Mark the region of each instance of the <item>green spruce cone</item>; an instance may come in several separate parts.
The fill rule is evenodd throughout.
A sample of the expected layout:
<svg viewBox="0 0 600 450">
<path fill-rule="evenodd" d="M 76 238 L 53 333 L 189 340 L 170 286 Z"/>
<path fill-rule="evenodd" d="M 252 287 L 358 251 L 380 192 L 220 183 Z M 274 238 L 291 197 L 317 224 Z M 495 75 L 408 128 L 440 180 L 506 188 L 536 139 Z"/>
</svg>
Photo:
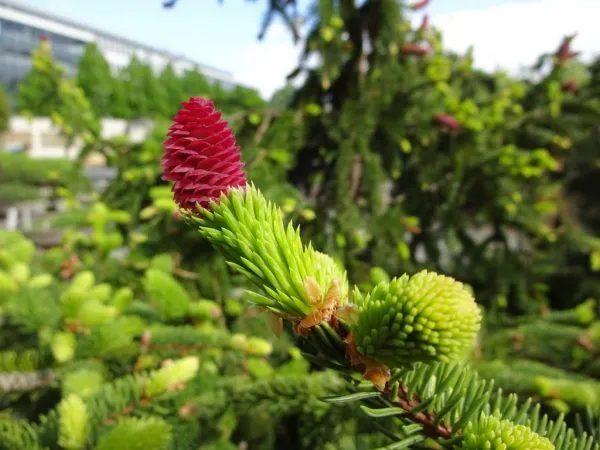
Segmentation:
<svg viewBox="0 0 600 450">
<path fill-rule="evenodd" d="M 254 302 L 280 316 L 293 320 L 302 319 L 315 313 L 316 323 L 320 322 L 319 312 L 347 302 L 348 290 L 345 272 L 328 256 L 313 249 L 311 245 L 304 246 L 298 230 L 290 223 L 285 227 L 280 209 L 266 199 L 257 188 L 250 184 L 243 188 L 232 188 L 216 202 L 212 202 L 210 208 L 202 209 L 197 216 L 187 216 L 199 226 L 200 233 L 225 255 L 230 265 L 254 283 L 263 293 L 251 293 Z"/>
<path fill-rule="evenodd" d="M 386 364 L 391 367 L 398 367 L 418 361 L 446 361 L 461 358 L 472 346 L 480 325 L 481 313 L 473 298 L 461 283 L 449 277 L 423 271 L 411 277 L 407 275 L 394 279 L 389 283 L 380 283 L 371 293 L 364 295 L 356 290 L 354 300 L 358 309 L 350 326 L 357 350 L 364 356 Z"/>
<path fill-rule="evenodd" d="M 507 420 L 502 420 L 494 416 L 482 416 L 477 421 L 468 423 L 464 431 L 464 438 L 461 444 L 457 449 L 464 450 L 554 450 L 555 446 L 547 439 L 534 432 L 527 426 L 515 424 Z"/>
</svg>

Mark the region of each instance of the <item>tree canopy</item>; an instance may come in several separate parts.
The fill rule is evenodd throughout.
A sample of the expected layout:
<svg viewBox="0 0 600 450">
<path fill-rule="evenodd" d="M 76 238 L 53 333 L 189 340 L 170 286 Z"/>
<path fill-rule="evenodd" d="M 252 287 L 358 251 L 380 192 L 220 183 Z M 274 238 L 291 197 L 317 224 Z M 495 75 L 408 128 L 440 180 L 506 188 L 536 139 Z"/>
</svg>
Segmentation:
<svg viewBox="0 0 600 450">
<path fill-rule="evenodd" d="M 115 89 L 116 80 L 112 77 L 110 66 L 100 51 L 95 43 L 90 43 L 86 47 L 83 55 L 78 64 L 77 83 L 84 93 L 90 102 L 94 111 L 98 117 L 105 117 L 111 115 L 111 106 L 112 94 Z"/>
<path fill-rule="evenodd" d="M 32 67 L 30 71 L 19 85 L 16 96 L 17 111 L 37 116 L 49 116 L 59 108 L 58 80 L 63 77 L 64 72 L 60 66 L 58 66 L 53 57 L 51 47 L 49 41 L 42 41 L 39 46 L 32 54 Z"/>
<path fill-rule="evenodd" d="M 8 128 L 11 111 L 10 105 L 8 97 L 1 86 L 0 88 L 0 133 L 4 132 Z"/>
</svg>

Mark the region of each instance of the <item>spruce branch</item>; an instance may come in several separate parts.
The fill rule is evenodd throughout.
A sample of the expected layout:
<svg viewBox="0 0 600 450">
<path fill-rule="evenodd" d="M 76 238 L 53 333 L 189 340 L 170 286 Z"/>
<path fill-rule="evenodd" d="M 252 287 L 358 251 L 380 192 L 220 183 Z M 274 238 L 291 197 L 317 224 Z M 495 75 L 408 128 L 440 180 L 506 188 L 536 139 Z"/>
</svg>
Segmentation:
<svg viewBox="0 0 600 450">
<path fill-rule="evenodd" d="M 320 400 L 327 396 L 339 394 L 345 391 L 346 384 L 342 378 L 331 372 L 325 372 L 311 375 L 278 375 L 258 382 L 240 377 L 219 383 L 213 391 L 207 392 L 186 401 L 179 412 L 187 417 L 196 417 L 207 413 L 213 414 L 228 408 L 232 408 L 241 413 L 255 408 L 273 416 L 286 415 L 302 411 L 307 412 L 328 406 Z"/>
<path fill-rule="evenodd" d="M 426 436 L 436 438 L 451 439 L 453 436 L 452 427 L 439 422 L 435 413 L 420 411 L 423 406 L 423 401 L 418 395 L 414 394 L 410 397 L 408 387 L 403 385 L 398 387 L 398 391 L 396 395 L 388 388 L 384 391 L 385 398 L 390 399 L 397 397 L 397 401 L 390 400 L 392 404 L 398 405 L 402 409 L 403 409 L 410 420 L 423 426 L 423 431 Z"/>
<path fill-rule="evenodd" d="M 11 420 L 0 417 L 0 449 L 5 450 L 42 450 L 46 448 L 39 443 L 36 428 L 27 422 L 20 420 Z"/>
<path fill-rule="evenodd" d="M 432 437 L 443 448 L 507 448 L 512 442 L 514 450 L 541 449 L 591 448 L 593 440 L 585 435 L 578 439 L 560 418 L 554 422 L 539 416 L 539 407 L 532 410 L 530 401 L 517 408 L 517 397 L 505 398 L 493 389 L 493 383 L 479 378 L 460 363 L 473 344 L 480 325 L 481 313 L 467 289 L 454 279 L 426 271 L 381 283 L 366 295 L 355 289 L 352 300 L 348 294 L 345 273 L 331 258 L 302 243 L 298 229 L 284 225 L 282 213 L 252 184 L 240 185 L 245 180 L 234 139 L 212 104 L 203 99 L 192 99 L 174 120 L 163 161 L 168 179 L 175 181 L 175 196 L 188 222 L 225 255 L 231 267 L 248 278 L 261 293 L 250 293 L 253 302 L 278 318 L 292 322 L 310 360 L 345 373 L 352 380 L 357 370 L 375 386 L 329 400 L 335 403 L 367 402 L 362 411 L 374 419 L 397 416 L 400 433 L 391 448 L 404 448 Z M 188 405 L 182 412 L 189 414 L 193 409 Z"/>
</svg>

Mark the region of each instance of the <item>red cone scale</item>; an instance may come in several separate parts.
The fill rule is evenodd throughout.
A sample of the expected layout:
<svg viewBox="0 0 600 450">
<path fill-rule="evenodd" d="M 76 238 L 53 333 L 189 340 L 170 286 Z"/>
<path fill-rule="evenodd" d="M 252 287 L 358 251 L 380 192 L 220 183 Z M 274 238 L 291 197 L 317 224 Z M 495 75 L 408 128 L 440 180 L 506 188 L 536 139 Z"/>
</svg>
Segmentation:
<svg viewBox="0 0 600 450">
<path fill-rule="evenodd" d="M 429 20 L 430 22 L 429 15 L 428 16 L 427 14 L 423 16 L 421 24 L 419 29 L 421 33 L 427 30 L 429 26 Z"/>
<path fill-rule="evenodd" d="M 557 52 L 556 56 L 560 65 L 575 57 L 580 53 L 572 51 L 571 46 L 572 41 L 576 36 L 576 34 L 564 37 L 560 47 Z"/>
<path fill-rule="evenodd" d="M 440 125 L 447 129 L 451 130 L 455 130 L 459 128 L 459 124 L 457 120 L 452 116 L 448 114 L 443 113 L 439 113 L 434 115 L 434 120 Z"/>
<path fill-rule="evenodd" d="M 561 87 L 563 92 L 571 92 L 571 93 L 576 91 L 578 87 L 577 82 L 571 79 L 564 82 Z"/>
<path fill-rule="evenodd" d="M 220 112 L 216 111 L 212 101 L 199 97 L 192 97 L 189 101 L 183 103 L 182 107 L 174 118 L 164 145 L 165 152 L 162 158 L 163 179 L 174 182 L 172 189 L 175 201 L 184 209 L 195 209 L 198 205 L 207 208 L 212 200 L 218 200 L 221 194 L 232 188 L 245 186 L 247 182 L 239 147 L 227 122 L 222 120 Z"/>
<path fill-rule="evenodd" d="M 405 43 L 400 48 L 400 52 L 405 55 L 409 55 L 422 56 L 427 55 L 431 49 L 417 43 Z"/>
<path fill-rule="evenodd" d="M 419 10 L 424 8 L 429 4 L 430 0 L 419 0 L 410 7 L 414 10 Z"/>
</svg>

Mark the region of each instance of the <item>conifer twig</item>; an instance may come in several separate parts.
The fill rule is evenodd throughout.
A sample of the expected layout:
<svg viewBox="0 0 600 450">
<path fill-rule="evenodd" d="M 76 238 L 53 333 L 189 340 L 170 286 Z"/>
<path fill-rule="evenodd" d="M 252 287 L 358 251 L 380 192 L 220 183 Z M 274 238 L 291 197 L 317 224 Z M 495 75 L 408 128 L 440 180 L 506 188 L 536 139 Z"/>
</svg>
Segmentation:
<svg viewBox="0 0 600 450">
<path fill-rule="evenodd" d="M 5 392 L 28 391 L 47 387 L 53 384 L 55 377 L 54 373 L 49 370 L 39 370 L 41 371 L 29 372 L 18 372 L 4 373 L 0 374 L 0 391 Z"/>
<path fill-rule="evenodd" d="M 415 393 L 410 399 L 407 386 L 400 386 L 397 400 L 391 400 L 391 402 L 406 411 L 407 414 L 413 422 L 423 425 L 423 432 L 430 437 L 449 439 L 453 437 L 452 426 L 441 424 L 436 424 L 436 417 L 435 413 L 424 411 L 413 413 L 412 410 L 420 405 L 421 401 Z M 384 397 L 393 398 L 393 393 L 388 387 L 384 393 Z"/>
</svg>

